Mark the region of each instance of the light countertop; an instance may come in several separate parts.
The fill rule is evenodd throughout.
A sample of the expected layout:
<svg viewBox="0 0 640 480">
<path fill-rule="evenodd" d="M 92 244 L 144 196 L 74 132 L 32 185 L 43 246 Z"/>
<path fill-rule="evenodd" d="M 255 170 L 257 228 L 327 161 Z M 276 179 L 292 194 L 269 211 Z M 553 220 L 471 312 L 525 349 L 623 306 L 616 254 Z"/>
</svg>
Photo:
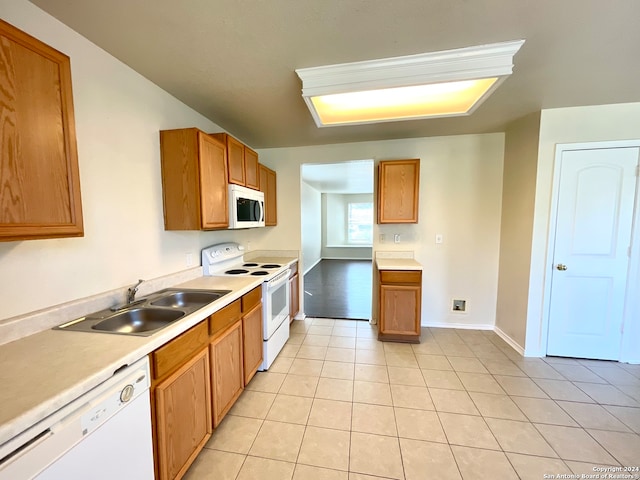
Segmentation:
<svg viewBox="0 0 640 480">
<path fill-rule="evenodd" d="M 382 258 L 378 257 L 376 260 L 376 265 L 378 270 L 422 270 L 423 268 L 421 264 L 412 258 Z"/>
</svg>

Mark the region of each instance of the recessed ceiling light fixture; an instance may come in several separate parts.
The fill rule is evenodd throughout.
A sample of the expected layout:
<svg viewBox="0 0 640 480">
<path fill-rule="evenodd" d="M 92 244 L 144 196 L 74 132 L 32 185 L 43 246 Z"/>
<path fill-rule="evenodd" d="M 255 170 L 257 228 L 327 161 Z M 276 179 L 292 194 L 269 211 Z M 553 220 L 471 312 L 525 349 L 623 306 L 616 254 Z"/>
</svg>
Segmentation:
<svg viewBox="0 0 640 480">
<path fill-rule="evenodd" d="M 525 40 L 513 41 L 451 50 L 383 59 L 299 69 L 295 70 L 303 84 L 302 95 L 318 127 L 361 124 L 453 116 L 469 115 L 485 100 L 513 70 L 513 58 Z"/>
</svg>

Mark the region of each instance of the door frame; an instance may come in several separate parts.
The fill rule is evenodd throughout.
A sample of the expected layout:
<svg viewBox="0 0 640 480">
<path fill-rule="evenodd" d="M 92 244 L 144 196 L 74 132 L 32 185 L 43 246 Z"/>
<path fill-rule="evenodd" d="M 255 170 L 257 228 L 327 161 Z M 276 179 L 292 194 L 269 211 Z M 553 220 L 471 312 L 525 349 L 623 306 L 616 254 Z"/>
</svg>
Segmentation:
<svg viewBox="0 0 640 480">
<path fill-rule="evenodd" d="M 640 178 L 636 171 L 636 183 L 631 235 L 631 249 L 627 274 L 627 282 L 625 292 L 622 339 L 620 349 L 619 362 L 640 363 L 640 317 L 640 187 Z M 541 334 L 543 350 L 541 353 L 545 356 L 547 352 L 549 323 L 550 317 L 552 276 L 553 272 L 553 257 L 555 250 L 555 245 L 561 162 L 563 153 L 569 151 L 636 147 L 640 148 L 640 140 L 615 141 L 557 144 L 555 152 L 552 189 L 547 244 L 547 258 L 545 272 L 543 297 Z M 636 295 L 631 294 L 636 291 Z"/>
</svg>

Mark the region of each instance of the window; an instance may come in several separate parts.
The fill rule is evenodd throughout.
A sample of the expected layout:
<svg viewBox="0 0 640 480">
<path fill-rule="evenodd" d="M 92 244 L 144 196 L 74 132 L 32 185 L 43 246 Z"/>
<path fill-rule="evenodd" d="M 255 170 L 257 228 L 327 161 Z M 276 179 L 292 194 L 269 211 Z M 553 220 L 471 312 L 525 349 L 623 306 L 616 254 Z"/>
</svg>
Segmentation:
<svg viewBox="0 0 640 480">
<path fill-rule="evenodd" d="M 347 228 L 348 226 L 347 239 L 348 244 L 364 244 L 371 245 L 373 242 L 373 202 L 350 203 L 348 205 Z"/>
</svg>

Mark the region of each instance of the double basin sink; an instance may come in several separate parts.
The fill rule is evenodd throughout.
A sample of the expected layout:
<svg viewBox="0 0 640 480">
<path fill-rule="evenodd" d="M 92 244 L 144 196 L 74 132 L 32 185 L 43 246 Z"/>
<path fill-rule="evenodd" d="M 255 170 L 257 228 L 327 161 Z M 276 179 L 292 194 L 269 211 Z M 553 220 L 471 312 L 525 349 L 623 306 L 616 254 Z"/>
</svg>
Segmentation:
<svg viewBox="0 0 640 480">
<path fill-rule="evenodd" d="M 172 323 L 222 297 L 231 292 L 227 290 L 209 290 L 165 289 L 142 299 L 114 310 L 109 309 L 93 313 L 58 326 L 54 329 L 91 332 L 99 332 L 143 336 L 149 336 Z"/>
</svg>

